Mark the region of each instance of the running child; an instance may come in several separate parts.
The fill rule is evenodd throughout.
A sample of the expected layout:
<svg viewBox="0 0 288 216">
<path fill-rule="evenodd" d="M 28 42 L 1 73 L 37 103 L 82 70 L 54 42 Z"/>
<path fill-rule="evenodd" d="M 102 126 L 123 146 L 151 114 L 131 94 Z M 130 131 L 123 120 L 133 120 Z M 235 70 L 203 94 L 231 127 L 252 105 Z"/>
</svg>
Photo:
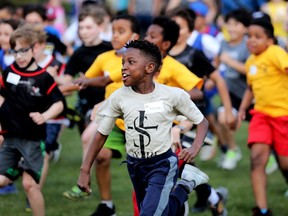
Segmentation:
<svg viewBox="0 0 288 216">
<path fill-rule="evenodd" d="M 208 177 L 205 173 L 190 165 L 186 165 L 182 174 L 182 178 L 175 187 L 178 173 L 178 158 L 172 151 L 171 129 L 174 119 L 179 115 L 184 115 L 197 126 L 197 136 L 191 148 L 184 149 L 179 154 L 179 158 L 184 160 L 189 163 L 197 156 L 207 132 L 208 126 L 208 122 L 199 110 L 191 100 L 189 94 L 183 90 L 156 83 L 153 80 L 155 73 L 159 71 L 162 59 L 159 49 L 153 44 L 147 41 L 131 41 L 126 47 L 122 62 L 122 79 L 125 86 L 115 91 L 100 108 L 95 120 L 99 127 L 92 140 L 85 158 L 82 164 L 78 184 L 79 188 L 87 193 L 91 192 L 90 185 L 90 169 L 94 161 L 104 144 L 118 117 L 123 117 L 125 122 L 126 140 L 127 164 L 128 171 L 135 190 L 140 214 L 147 215 L 177 215 L 184 202 L 188 199 L 188 194 L 198 185 L 208 182 Z"/>
<path fill-rule="evenodd" d="M 13 55 L 15 56 L 15 61 L 11 66 L 7 67 L 0 79 L 1 86 L 0 91 L 1 96 L 4 100 L 0 108 L 0 117 L 2 129 L 4 132 L 4 141 L 0 150 L 0 188 L 14 181 L 22 174 L 22 183 L 27 197 L 32 209 L 33 215 L 41 216 L 45 216 L 45 210 L 44 199 L 39 184 L 41 176 L 45 146 L 44 141 L 46 137 L 46 121 L 55 117 L 63 111 L 64 107 L 63 100 L 63 96 L 53 78 L 43 69 L 37 66 L 33 57 L 33 47 L 37 40 L 37 33 L 23 26 L 12 33 L 10 40 Z"/>
</svg>

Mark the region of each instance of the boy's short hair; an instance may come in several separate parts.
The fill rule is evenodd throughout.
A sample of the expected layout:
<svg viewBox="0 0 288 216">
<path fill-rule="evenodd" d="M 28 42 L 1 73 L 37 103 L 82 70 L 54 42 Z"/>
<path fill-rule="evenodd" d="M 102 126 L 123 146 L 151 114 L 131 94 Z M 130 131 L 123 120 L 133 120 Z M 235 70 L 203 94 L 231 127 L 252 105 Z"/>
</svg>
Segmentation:
<svg viewBox="0 0 288 216">
<path fill-rule="evenodd" d="M 112 19 L 112 21 L 117 20 L 123 19 L 129 21 L 131 24 L 131 29 L 133 33 L 141 34 L 140 33 L 140 25 L 136 17 L 135 17 L 131 15 L 125 14 L 121 14 L 116 16 Z"/>
<path fill-rule="evenodd" d="M 94 5 L 90 5 L 89 7 L 85 7 L 81 8 L 80 12 L 78 16 L 78 20 L 79 22 L 83 21 L 86 17 L 92 17 L 93 19 L 98 25 L 103 23 L 104 22 L 104 18 L 109 15 L 108 14 L 107 11 L 102 7 Z"/>
<path fill-rule="evenodd" d="M 176 7 L 176 8 L 170 11 L 168 11 L 167 16 L 171 17 L 172 19 L 175 16 L 180 17 L 187 21 L 189 30 L 191 33 L 194 29 L 194 27 L 196 16 L 196 14 L 192 9 L 184 7 Z"/>
<path fill-rule="evenodd" d="M 171 43 L 170 47 L 168 48 L 167 52 L 169 52 L 172 47 L 176 44 L 179 36 L 179 31 L 180 29 L 177 23 L 168 17 L 164 16 L 158 16 L 153 19 L 152 24 L 160 26 L 163 30 L 162 32 L 163 40 L 166 41 L 170 41 Z"/>
<path fill-rule="evenodd" d="M 155 71 L 153 72 L 157 72 L 159 69 L 162 63 L 162 56 L 160 51 L 158 47 L 154 44 L 146 40 L 132 40 L 125 45 L 125 48 L 132 48 L 139 49 L 141 53 L 150 58 L 155 64 Z"/>
<path fill-rule="evenodd" d="M 268 38 L 271 38 L 275 40 L 274 32 L 274 28 L 272 24 L 270 16 L 268 14 L 261 12 L 257 12 L 252 14 L 252 19 L 250 23 L 250 25 L 256 25 L 261 27 L 265 30 L 264 31 Z"/>
<path fill-rule="evenodd" d="M 41 20 L 45 21 L 47 20 L 46 9 L 43 5 L 39 4 L 28 4 L 23 7 L 23 16 L 25 20 L 25 17 L 29 14 L 34 12 L 38 14 L 39 14 L 39 16 L 43 19 Z"/>
<path fill-rule="evenodd" d="M 32 31 L 36 32 L 37 36 L 37 42 L 42 43 L 40 44 L 46 43 L 47 39 L 47 37 L 48 37 L 46 32 L 44 30 L 42 26 L 37 24 L 30 24 L 28 23 L 24 25 L 27 30 L 30 29 Z"/>
<path fill-rule="evenodd" d="M 0 20 L 0 24 L 5 23 L 3 24 L 7 24 L 11 26 L 13 30 L 17 29 L 22 23 L 20 20 L 12 19 L 2 19 L 4 20 Z"/>
<path fill-rule="evenodd" d="M 4 2 L 0 3 L 0 10 L 5 10 L 12 16 L 15 14 L 16 10 L 16 6 L 12 3 L 9 1 L 2 1 Z"/>
<path fill-rule="evenodd" d="M 243 9 L 236 9 L 238 10 L 234 10 L 229 13 L 225 16 L 225 20 L 226 24 L 229 20 L 230 19 L 234 19 L 238 22 L 242 23 L 245 27 L 248 27 L 252 18 L 251 13 L 250 14 L 247 10 Z"/>
<path fill-rule="evenodd" d="M 12 49 L 14 49 L 16 45 L 16 41 L 18 41 L 22 44 L 24 44 L 28 46 L 32 46 L 33 45 L 37 42 L 38 42 L 38 36 L 36 30 L 35 32 L 31 26 L 32 25 L 23 25 L 15 30 L 11 35 L 10 40 L 10 45 Z"/>
</svg>

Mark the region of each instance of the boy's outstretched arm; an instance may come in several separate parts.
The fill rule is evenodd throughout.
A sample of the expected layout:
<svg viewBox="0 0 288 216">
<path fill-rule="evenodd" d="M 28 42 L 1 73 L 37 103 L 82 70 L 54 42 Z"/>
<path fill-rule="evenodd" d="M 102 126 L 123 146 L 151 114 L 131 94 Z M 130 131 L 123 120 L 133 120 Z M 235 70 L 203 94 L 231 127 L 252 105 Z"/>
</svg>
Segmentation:
<svg viewBox="0 0 288 216">
<path fill-rule="evenodd" d="M 241 125 L 242 120 L 245 120 L 246 116 L 246 111 L 247 109 L 251 104 L 253 100 L 254 96 L 252 91 L 251 86 L 249 86 L 247 87 L 241 102 L 238 113 L 238 123 L 237 127 L 239 128 Z"/>
<path fill-rule="evenodd" d="M 83 89 L 87 88 L 88 86 L 97 87 L 104 87 L 113 82 L 110 78 L 109 76 L 101 76 L 90 78 L 85 77 L 85 75 L 81 75 L 81 76 L 73 81 L 74 84 L 78 85 Z"/>
<path fill-rule="evenodd" d="M 36 112 L 31 112 L 29 115 L 33 120 L 36 124 L 41 125 L 39 124 L 43 124 L 48 120 L 57 117 L 63 110 L 64 109 L 64 105 L 62 101 L 57 101 L 59 102 L 56 102 L 49 107 L 49 109 L 42 113 Z"/>
<path fill-rule="evenodd" d="M 236 118 L 233 114 L 232 109 L 231 99 L 230 98 L 228 89 L 226 84 L 225 81 L 217 70 L 215 70 L 210 76 L 211 79 L 215 82 L 222 102 L 225 109 L 226 123 L 229 129 L 235 129 L 236 125 Z"/>
<path fill-rule="evenodd" d="M 85 192 L 90 193 L 91 193 L 90 184 L 90 170 L 92 165 L 95 160 L 95 159 L 102 148 L 108 136 L 109 135 L 104 135 L 97 131 L 94 136 L 89 145 L 88 151 L 80 168 L 80 173 L 77 184 L 80 189 Z"/>
<path fill-rule="evenodd" d="M 208 122 L 205 117 L 203 120 L 197 125 L 196 136 L 193 142 L 191 147 L 183 149 L 179 154 L 179 158 L 187 162 L 188 163 L 192 162 L 192 161 L 198 154 L 200 150 L 206 136 L 208 130 L 208 126 L 209 126 Z"/>
</svg>

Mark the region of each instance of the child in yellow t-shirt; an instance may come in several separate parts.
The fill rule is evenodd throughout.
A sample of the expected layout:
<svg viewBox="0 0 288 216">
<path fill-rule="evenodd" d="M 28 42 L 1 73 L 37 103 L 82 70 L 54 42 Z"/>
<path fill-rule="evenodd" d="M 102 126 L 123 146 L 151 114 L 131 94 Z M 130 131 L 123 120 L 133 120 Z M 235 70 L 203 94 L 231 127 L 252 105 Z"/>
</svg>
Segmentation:
<svg viewBox="0 0 288 216">
<path fill-rule="evenodd" d="M 281 48 L 274 44 L 274 29 L 270 21 L 263 17 L 253 19 L 248 28 L 248 38 L 247 45 L 251 54 L 245 64 L 246 68 L 247 81 L 248 85 L 239 109 L 239 122 L 245 118 L 245 111 L 249 106 L 254 98 L 255 104 L 254 108 L 251 112 L 252 118 L 249 127 L 248 144 L 251 154 L 251 179 L 255 200 L 257 206 L 252 209 L 254 216 L 263 215 L 272 216 L 271 210 L 268 209 L 266 190 L 266 179 L 265 168 L 271 149 L 275 151 L 279 159 L 279 164 L 284 174 L 288 172 L 288 126 L 288 94 L 287 90 L 288 76 L 288 57 L 286 52 Z"/>
</svg>

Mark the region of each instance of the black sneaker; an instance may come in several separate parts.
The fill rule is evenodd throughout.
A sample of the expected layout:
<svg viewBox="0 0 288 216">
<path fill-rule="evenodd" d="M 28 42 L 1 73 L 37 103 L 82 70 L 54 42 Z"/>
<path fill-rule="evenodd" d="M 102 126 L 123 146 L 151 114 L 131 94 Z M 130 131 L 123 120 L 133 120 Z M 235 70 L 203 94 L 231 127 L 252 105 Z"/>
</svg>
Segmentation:
<svg viewBox="0 0 288 216">
<path fill-rule="evenodd" d="M 197 213 L 204 212 L 207 208 L 208 210 L 208 197 L 209 197 L 211 193 L 211 189 L 210 185 L 206 184 L 202 184 L 195 188 L 196 193 L 197 195 L 197 199 L 193 206 L 191 210 L 193 213 Z"/>
<path fill-rule="evenodd" d="M 90 215 L 93 216 L 116 216 L 115 209 L 115 208 L 114 204 L 112 209 L 107 206 L 106 204 L 102 203 L 100 204 L 99 204 L 95 212 Z"/>
<path fill-rule="evenodd" d="M 220 187 L 216 189 L 216 191 L 219 197 L 219 200 L 217 204 L 215 205 L 210 205 L 211 212 L 213 216 L 226 216 L 228 215 L 227 208 L 226 210 L 225 206 L 228 196 L 228 191 L 227 189 L 223 187 Z"/>
<path fill-rule="evenodd" d="M 260 208 L 259 207 L 256 207 L 252 208 L 252 216 L 273 216 L 273 215 L 270 209 L 268 209 L 268 211 L 264 214 L 262 214 Z"/>
</svg>

